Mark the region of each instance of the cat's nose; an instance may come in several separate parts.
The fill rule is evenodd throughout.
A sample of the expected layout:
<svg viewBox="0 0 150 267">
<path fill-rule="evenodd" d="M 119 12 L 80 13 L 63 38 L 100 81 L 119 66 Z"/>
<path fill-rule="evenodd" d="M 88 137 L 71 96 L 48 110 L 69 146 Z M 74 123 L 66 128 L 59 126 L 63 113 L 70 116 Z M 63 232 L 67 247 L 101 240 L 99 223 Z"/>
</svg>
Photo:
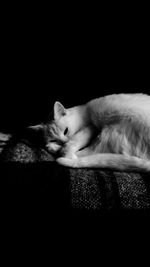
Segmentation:
<svg viewBox="0 0 150 267">
<path fill-rule="evenodd" d="M 60 141 L 62 144 L 62 145 L 66 143 L 67 141 L 68 143 L 68 137 L 66 136 L 62 136 L 60 140 Z"/>
</svg>

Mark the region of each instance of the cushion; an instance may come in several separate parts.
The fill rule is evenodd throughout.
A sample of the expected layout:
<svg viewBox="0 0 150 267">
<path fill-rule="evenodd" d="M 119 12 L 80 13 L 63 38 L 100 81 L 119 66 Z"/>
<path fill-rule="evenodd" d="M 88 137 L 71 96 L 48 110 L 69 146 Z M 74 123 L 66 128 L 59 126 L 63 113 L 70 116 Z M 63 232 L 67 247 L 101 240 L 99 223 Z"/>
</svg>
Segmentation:
<svg viewBox="0 0 150 267">
<path fill-rule="evenodd" d="M 57 164 L 54 160 L 53 156 L 41 147 L 38 147 L 32 144 L 25 143 L 25 142 L 21 140 L 16 142 L 10 142 L 8 146 L 2 151 L 0 160 L 5 175 L 7 172 L 7 183 L 11 191 L 12 185 L 16 189 L 16 185 L 20 185 L 23 191 L 30 191 L 30 197 L 34 195 L 38 202 L 43 201 L 47 202 L 47 209 L 50 204 L 50 208 L 59 207 L 73 211 L 96 211 L 96 212 L 108 210 L 148 210 L 150 207 L 150 173 L 130 173 L 107 170 L 95 169 L 76 169 L 64 167 Z M 26 199 L 26 193 L 24 195 Z"/>
</svg>

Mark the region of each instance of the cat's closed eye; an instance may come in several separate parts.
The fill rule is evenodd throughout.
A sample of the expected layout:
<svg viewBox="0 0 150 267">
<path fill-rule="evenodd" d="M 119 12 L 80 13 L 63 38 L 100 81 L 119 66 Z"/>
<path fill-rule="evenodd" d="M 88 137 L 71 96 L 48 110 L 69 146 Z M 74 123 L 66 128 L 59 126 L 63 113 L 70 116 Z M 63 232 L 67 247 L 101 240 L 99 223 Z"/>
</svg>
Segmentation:
<svg viewBox="0 0 150 267">
<path fill-rule="evenodd" d="M 66 135 L 68 132 L 68 127 L 66 127 L 64 131 L 64 135 Z"/>
</svg>

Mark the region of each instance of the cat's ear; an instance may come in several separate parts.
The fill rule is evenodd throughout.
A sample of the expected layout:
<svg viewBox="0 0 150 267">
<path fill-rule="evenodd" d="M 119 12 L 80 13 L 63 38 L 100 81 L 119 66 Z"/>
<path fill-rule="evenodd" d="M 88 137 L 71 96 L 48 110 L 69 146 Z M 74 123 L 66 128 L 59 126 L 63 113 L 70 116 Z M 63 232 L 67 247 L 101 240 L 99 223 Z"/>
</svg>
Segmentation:
<svg viewBox="0 0 150 267">
<path fill-rule="evenodd" d="M 43 125 L 41 124 L 36 125 L 27 127 L 29 129 L 37 131 L 42 130 L 43 130 Z"/>
<path fill-rule="evenodd" d="M 65 115 L 66 115 L 66 109 L 65 108 L 60 102 L 56 101 L 54 105 L 54 119 L 57 119 Z"/>
</svg>

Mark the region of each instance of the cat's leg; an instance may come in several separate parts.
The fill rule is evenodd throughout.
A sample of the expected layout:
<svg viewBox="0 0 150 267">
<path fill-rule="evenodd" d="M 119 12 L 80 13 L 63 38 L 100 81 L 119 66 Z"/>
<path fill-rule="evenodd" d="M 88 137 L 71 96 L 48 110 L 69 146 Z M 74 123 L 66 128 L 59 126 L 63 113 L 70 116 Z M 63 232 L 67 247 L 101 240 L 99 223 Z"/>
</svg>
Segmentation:
<svg viewBox="0 0 150 267">
<path fill-rule="evenodd" d="M 47 147 L 45 147 L 48 152 L 51 153 L 55 154 L 60 150 L 62 146 L 60 145 L 56 142 L 50 142 L 45 146 Z"/>
<path fill-rule="evenodd" d="M 100 153 L 102 152 L 99 145 L 100 145 L 101 139 L 99 134 L 97 135 L 95 135 L 97 136 L 93 138 L 91 144 L 90 142 L 89 146 L 86 147 L 78 151 L 77 151 L 76 155 L 78 156 L 76 157 L 82 157 L 95 154 Z"/>
<path fill-rule="evenodd" d="M 81 157 L 82 157 L 95 154 L 95 152 L 90 145 L 89 147 L 87 147 L 81 150 L 77 151 L 76 156 L 80 158 Z"/>
</svg>

